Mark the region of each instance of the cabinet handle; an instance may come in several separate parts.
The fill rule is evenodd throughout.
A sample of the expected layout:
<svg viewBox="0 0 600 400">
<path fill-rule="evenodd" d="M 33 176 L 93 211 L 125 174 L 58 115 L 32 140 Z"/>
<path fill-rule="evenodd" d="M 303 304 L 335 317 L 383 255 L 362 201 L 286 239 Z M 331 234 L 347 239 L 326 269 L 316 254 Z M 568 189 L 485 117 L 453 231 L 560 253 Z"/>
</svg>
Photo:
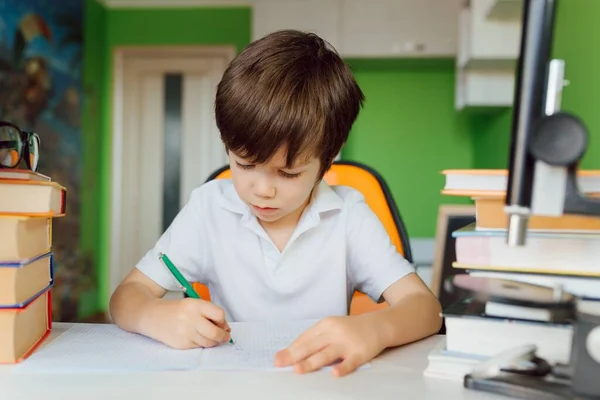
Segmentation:
<svg viewBox="0 0 600 400">
<path fill-rule="evenodd" d="M 422 42 L 418 42 L 410 41 L 409 42 L 405 42 L 404 47 L 404 51 L 413 52 L 423 52 L 426 48 L 426 44 Z M 396 46 L 396 52 L 400 52 L 401 51 L 400 46 Z"/>
<path fill-rule="evenodd" d="M 395 53 L 418 52 L 423 52 L 426 48 L 426 47 L 425 43 L 419 42 L 415 42 L 409 41 L 411 42 L 405 42 L 404 45 L 398 44 L 394 44 L 391 50 Z"/>
</svg>

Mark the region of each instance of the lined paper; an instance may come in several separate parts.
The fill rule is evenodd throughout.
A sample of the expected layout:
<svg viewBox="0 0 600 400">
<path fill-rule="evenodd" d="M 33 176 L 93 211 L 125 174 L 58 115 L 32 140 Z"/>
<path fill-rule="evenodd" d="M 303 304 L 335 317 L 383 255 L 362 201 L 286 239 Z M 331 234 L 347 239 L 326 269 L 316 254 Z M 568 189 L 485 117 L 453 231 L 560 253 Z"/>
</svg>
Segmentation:
<svg viewBox="0 0 600 400">
<path fill-rule="evenodd" d="M 295 321 L 293 322 L 269 322 L 247 323 L 231 323 L 232 334 L 235 344 L 204 349 L 201 355 L 201 360 L 198 369 L 271 369 L 282 370 L 282 368 L 274 367 L 274 359 L 276 352 L 287 347 L 301 334 L 313 325 L 317 321 Z"/>
<path fill-rule="evenodd" d="M 15 368 L 15 372 L 65 372 L 140 371 L 185 370 L 283 370 L 274 366 L 274 357 L 276 352 L 288 346 L 301 334 L 316 322 L 312 320 L 288 322 L 256 322 L 230 323 L 235 344 L 225 343 L 213 348 L 184 350 L 177 350 L 147 337 L 125 331 L 113 324 L 76 324 L 47 345 L 40 348 Z"/>
<path fill-rule="evenodd" d="M 199 368 L 201 349 L 177 350 L 147 337 L 125 331 L 113 324 L 75 324 L 69 329 L 49 344 L 40 348 L 15 368 L 15 372 L 32 371 L 64 372 L 139 371 L 178 370 L 189 370 Z"/>
</svg>

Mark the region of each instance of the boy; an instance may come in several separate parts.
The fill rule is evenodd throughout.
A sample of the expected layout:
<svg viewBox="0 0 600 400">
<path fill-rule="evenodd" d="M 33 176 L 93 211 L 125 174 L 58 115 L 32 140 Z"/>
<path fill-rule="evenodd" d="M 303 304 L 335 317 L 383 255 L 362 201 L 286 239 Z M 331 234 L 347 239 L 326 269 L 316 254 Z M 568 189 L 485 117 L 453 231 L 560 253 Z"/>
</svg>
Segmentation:
<svg viewBox="0 0 600 400">
<path fill-rule="evenodd" d="M 381 223 L 358 192 L 346 187 L 329 187 L 322 178 L 345 142 L 363 101 L 363 94 L 342 59 L 317 36 L 289 30 L 274 33 L 252 43 L 231 62 L 218 87 L 215 105 L 216 121 L 229 156 L 232 179 L 211 181 L 197 188 L 168 229 L 112 295 L 110 309 L 115 322 L 123 329 L 143 334 L 177 348 L 206 347 L 228 342 L 230 329 L 227 321 L 283 319 L 321 319 L 318 323 L 277 354 L 274 363 L 278 366 L 292 366 L 299 373 L 312 371 L 341 359 L 332 371 L 338 376 L 345 375 L 373 358 L 386 348 L 418 340 L 437 332 L 441 324 L 439 303 L 414 272 L 411 265 L 398 254 Z M 159 251 L 167 254 L 188 280 L 206 283 L 211 291 L 211 302 L 191 298 L 175 300 L 162 299 L 167 290 L 177 290 L 176 282 L 158 258 Z M 391 306 L 383 310 L 357 316 L 347 316 L 349 303 L 355 289 Z"/>
</svg>

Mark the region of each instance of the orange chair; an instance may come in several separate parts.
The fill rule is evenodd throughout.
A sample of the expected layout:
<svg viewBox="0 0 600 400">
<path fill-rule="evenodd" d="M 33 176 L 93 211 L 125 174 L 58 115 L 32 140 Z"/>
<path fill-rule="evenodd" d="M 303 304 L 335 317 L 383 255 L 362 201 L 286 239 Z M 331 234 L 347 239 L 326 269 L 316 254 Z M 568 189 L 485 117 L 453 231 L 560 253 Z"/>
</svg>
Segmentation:
<svg viewBox="0 0 600 400">
<path fill-rule="evenodd" d="M 409 240 L 405 226 L 392 195 L 384 179 L 375 171 L 371 168 L 358 162 L 342 161 L 335 161 L 324 177 L 325 181 L 332 186 L 340 185 L 352 187 L 363 194 L 368 205 L 379 218 L 399 253 L 412 264 L 412 255 Z M 354 315 L 372 311 L 386 307 L 386 303 L 378 304 L 362 293 L 356 292 L 353 297 L 349 314 Z M 220 179 L 226 179 L 232 177 L 228 165 L 214 172 L 207 180 Z M 193 283 L 194 289 L 205 299 L 210 299 L 209 289 L 201 283 Z"/>
</svg>

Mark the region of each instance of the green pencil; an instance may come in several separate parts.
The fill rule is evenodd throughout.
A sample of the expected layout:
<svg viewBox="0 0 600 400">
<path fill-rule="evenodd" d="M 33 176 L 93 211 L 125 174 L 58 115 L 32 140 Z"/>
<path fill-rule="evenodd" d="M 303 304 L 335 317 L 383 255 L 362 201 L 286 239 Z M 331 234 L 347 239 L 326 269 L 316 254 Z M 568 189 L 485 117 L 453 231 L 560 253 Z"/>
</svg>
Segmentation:
<svg viewBox="0 0 600 400">
<path fill-rule="evenodd" d="M 183 287 L 185 292 L 188 296 L 192 298 L 201 299 L 197 292 L 194 290 L 192 286 L 184 277 L 171 261 L 166 254 L 159 253 L 159 259 L 161 259 L 176 279 Z M 229 343 L 234 344 L 234 342 L 231 337 Z"/>
</svg>

